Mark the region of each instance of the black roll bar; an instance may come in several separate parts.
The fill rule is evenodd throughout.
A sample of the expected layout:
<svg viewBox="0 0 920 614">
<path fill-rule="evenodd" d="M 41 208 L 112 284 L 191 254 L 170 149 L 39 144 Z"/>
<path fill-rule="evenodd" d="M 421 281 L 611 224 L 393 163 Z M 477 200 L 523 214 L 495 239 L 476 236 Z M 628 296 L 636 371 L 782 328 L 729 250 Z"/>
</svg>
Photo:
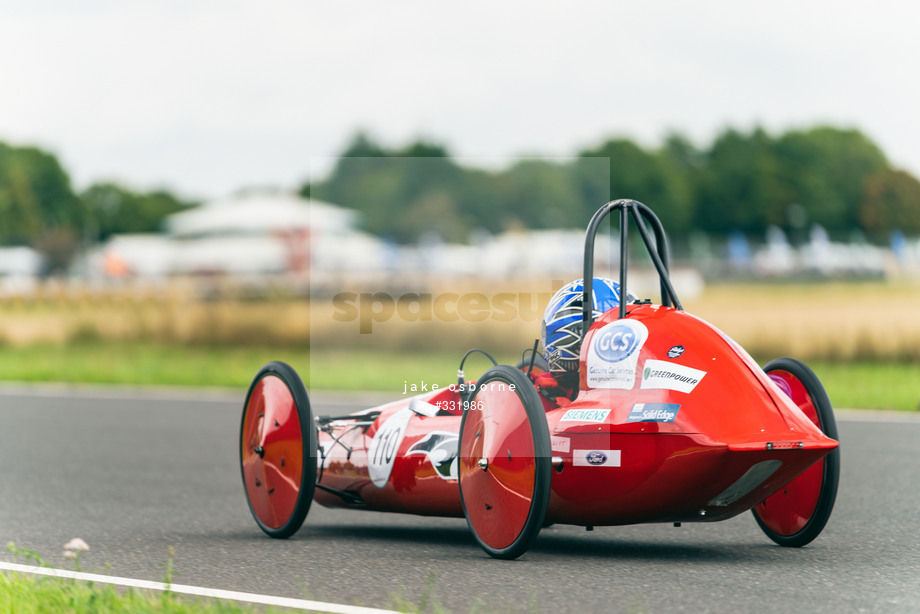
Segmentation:
<svg viewBox="0 0 920 614">
<path fill-rule="evenodd" d="M 659 275 L 661 292 L 661 304 L 666 307 L 673 307 L 679 310 L 684 310 L 671 283 L 668 270 L 669 250 L 667 238 L 660 220 L 652 210 L 642 203 L 629 199 L 620 199 L 606 203 L 593 215 L 586 232 L 584 256 L 583 291 L 583 336 L 586 335 L 594 319 L 592 306 L 594 257 L 595 241 L 597 230 L 602 220 L 614 210 L 619 211 L 619 266 L 621 299 L 625 297 L 627 286 L 628 253 L 627 245 L 630 216 L 635 221 L 638 231 Z M 619 306 L 619 319 L 626 316 L 626 303 L 622 299 Z M 654 235 L 654 244 L 646 226 L 646 222 L 650 225 Z"/>
</svg>

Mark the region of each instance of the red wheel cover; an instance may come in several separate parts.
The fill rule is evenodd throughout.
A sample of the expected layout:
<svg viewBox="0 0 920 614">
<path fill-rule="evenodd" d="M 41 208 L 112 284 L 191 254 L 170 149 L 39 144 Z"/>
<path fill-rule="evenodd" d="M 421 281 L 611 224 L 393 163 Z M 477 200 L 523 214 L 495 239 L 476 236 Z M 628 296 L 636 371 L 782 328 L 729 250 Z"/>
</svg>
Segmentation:
<svg viewBox="0 0 920 614">
<path fill-rule="evenodd" d="M 781 489 L 766 499 L 754 509 L 764 524 L 776 533 L 783 535 L 794 535 L 803 529 L 812 517 L 817 507 L 822 486 L 825 460 L 821 459 Z M 821 428 L 817 411 L 813 400 L 800 380 L 790 372 L 782 370 L 770 371 L 769 376 L 777 385 L 803 412 L 815 425 Z"/>
<path fill-rule="evenodd" d="M 265 526 L 274 529 L 281 527 L 291 518 L 298 499 L 303 469 L 303 447 L 300 421 L 293 395 L 282 379 L 273 375 L 266 375 L 254 386 L 246 407 L 242 438 L 242 463 L 246 492 L 254 513 Z"/>
<path fill-rule="evenodd" d="M 460 444 L 460 479 L 463 484 L 461 492 L 468 518 L 479 538 L 492 548 L 503 549 L 511 545 L 523 531 L 530 512 L 534 494 L 536 467 L 533 435 L 525 407 L 516 393 L 503 386 L 503 390 L 492 390 L 500 380 L 492 380 L 476 395 L 474 406 L 468 410 Z M 485 471 L 479 463 L 483 458 L 488 464 Z"/>
</svg>

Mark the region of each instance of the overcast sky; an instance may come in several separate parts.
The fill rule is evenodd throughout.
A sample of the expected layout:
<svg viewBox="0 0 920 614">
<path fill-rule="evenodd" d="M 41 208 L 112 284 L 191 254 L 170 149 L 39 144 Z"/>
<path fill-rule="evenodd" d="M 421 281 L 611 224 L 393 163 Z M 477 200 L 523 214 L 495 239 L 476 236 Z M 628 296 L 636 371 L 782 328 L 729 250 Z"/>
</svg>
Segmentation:
<svg viewBox="0 0 920 614">
<path fill-rule="evenodd" d="M 47 147 L 60 157 L 78 189 L 98 180 L 117 179 L 139 190 L 164 185 L 188 197 L 215 197 L 252 185 L 296 186 L 338 152 L 359 128 L 395 147 L 421 135 L 445 143 L 455 155 L 492 161 L 523 154 L 565 156 L 615 135 L 632 138 L 646 146 L 656 146 L 668 131 L 681 131 L 703 146 L 727 125 L 746 130 L 759 123 L 772 132 L 824 123 L 861 129 L 880 145 L 894 164 L 920 176 L 920 82 L 918 78 L 920 5 L 900 1 L 848 2 L 842 0 L 749 2 L 694 0 L 627 2 L 612 0 L 557 1 L 311 0 L 214 1 L 0 0 L 0 141 Z"/>
</svg>

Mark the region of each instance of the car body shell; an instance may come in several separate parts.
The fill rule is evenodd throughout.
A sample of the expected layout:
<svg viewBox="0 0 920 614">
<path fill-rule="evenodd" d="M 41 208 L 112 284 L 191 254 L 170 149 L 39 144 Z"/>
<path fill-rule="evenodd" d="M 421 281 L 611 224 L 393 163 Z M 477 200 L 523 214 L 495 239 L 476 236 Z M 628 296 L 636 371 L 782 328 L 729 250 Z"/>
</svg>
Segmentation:
<svg viewBox="0 0 920 614">
<path fill-rule="evenodd" d="M 819 461 L 838 445 L 790 400 L 743 349 L 709 323 L 678 309 L 649 304 L 628 305 L 624 319 L 613 309 L 592 323 L 581 348 L 579 393 L 572 401 L 541 396 L 549 429 L 554 469 L 545 522 L 584 525 L 616 525 L 650 522 L 719 521 L 749 510 Z M 396 401 L 324 424 L 319 433 L 320 454 L 314 500 L 322 505 L 439 516 L 464 516 L 457 479 L 459 433 L 463 411 L 477 411 L 478 394 L 469 399 L 453 386 Z M 499 391 L 488 397 L 493 402 L 507 392 Z"/>
</svg>

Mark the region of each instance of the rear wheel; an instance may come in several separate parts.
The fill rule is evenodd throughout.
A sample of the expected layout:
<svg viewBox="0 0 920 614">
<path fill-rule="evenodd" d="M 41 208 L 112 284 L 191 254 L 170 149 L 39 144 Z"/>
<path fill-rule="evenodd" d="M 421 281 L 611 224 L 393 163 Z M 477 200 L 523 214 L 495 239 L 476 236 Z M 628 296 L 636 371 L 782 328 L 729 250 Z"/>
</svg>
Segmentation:
<svg viewBox="0 0 920 614">
<path fill-rule="evenodd" d="M 543 525 L 550 492 L 551 460 L 549 431 L 542 402 L 532 384 L 523 372 L 510 366 L 502 365 L 488 370 L 476 383 L 476 390 L 463 414 L 460 430 L 459 482 L 462 506 L 469 525 L 477 541 L 488 554 L 496 558 L 509 559 L 517 558 L 529 548 Z"/>
<path fill-rule="evenodd" d="M 271 362 L 262 367 L 256 375 L 249 389 L 243 411 L 240 438 L 240 458 L 242 477 L 249 507 L 257 523 L 264 532 L 273 538 L 285 538 L 291 536 L 301 527 L 312 502 L 317 464 L 317 435 L 307 392 L 301 379 L 289 365 L 281 362 Z"/>
<path fill-rule="evenodd" d="M 839 479 L 840 463 L 840 452 L 837 448 L 761 503 L 752 510 L 759 525 L 768 537 L 781 546 L 798 547 L 808 544 L 820 534 L 830 517 L 835 501 Z M 838 433 L 831 403 L 821 383 L 812 370 L 800 361 L 790 358 L 779 358 L 767 364 L 763 369 L 774 382 L 829 438 L 838 439 Z"/>
</svg>

